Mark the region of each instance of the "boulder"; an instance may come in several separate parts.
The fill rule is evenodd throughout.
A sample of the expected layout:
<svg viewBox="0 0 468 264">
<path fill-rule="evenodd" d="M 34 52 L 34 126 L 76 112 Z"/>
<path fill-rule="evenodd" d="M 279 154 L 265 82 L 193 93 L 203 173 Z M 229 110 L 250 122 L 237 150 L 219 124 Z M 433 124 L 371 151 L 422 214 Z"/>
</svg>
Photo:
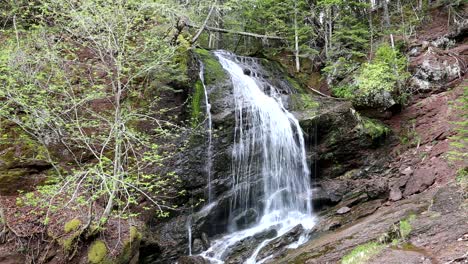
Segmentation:
<svg viewBox="0 0 468 264">
<path fill-rule="evenodd" d="M 392 201 L 396 201 L 401 200 L 403 196 L 401 190 L 399 188 L 393 187 L 395 188 L 391 189 L 389 196 L 389 200 Z"/>
<path fill-rule="evenodd" d="M 423 167 L 415 170 L 413 176 L 409 178 L 403 193 L 403 197 L 406 197 L 416 193 L 419 193 L 425 190 L 429 187 L 435 182 L 436 176 L 434 169 L 427 167 Z"/>
<path fill-rule="evenodd" d="M 271 241 L 260 250 L 256 258 L 256 261 L 259 261 L 269 256 L 276 256 L 280 255 L 285 252 L 288 246 L 299 239 L 300 235 L 304 234 L 304 229 L 302 225 L 297 225 L 289 231 L 283 235 Z"/>
<path fill-rule="evenodd" d="M 351 208 L 347 207 L 343 207 L 339 209 L 338 209 L 336 213 L 340 215 L 345 214 L 351 211 Z"/>
<path fill-rule="evenodd" d="M 273 238 L 277 235 L 277 231 L 273 228 L 269 229 L 254 235 L 246 238 L 229 247 L 226 254 L 222 257 L 225 261 L 226 264 L 233 264 L 242 263 L 249 258 L 260 243 L 267 239 Z"/>
<path fill-rule="evenodd" d="M 178 264 L 210 264 L 210 261 L 203 258 L 204 257 L 198 256 L 181 256 L 177 261 Z"/>
</svg>

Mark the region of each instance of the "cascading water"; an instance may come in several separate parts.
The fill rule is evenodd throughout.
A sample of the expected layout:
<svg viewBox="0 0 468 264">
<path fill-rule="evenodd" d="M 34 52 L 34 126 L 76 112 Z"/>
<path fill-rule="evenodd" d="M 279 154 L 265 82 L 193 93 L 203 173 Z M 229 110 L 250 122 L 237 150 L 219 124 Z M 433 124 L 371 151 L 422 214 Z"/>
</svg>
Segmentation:
<svg viewBox="0 0 468 264">
<path fill-rule="evenodd" d="M 284 108 L 279 91 L 265 79 L 259 71 L 261 67 L 254 58 L 238 57 L 223 50 L 214 52 L 223 67 L 230 75 L 234 88 L 236 124 L 232 166 L 233 180 L 231 208 L 231 233 L 213 242 L 211 247 L 200 255 L 216 263 L 222 263 L 230 247 L 245 238 L 272 228 L 277 230 L 277 238 L 301 223 L 307 230 L 314 225 L 310 200 L 310 180 L 306 157 L 303 134 L 296 118 Z M 258 221 L 252 227 L 242 230 L 236 223 L 237 216 L 244 214 L 248 210 L 256 212 Z M 255 258 L 259 252 L 272 238 L 259 243 L 246 263 L 256 263 L 262 261 Z"/>
<path fill-rule="evenodd" d="M 205 84 L 204 75 L 204 65 L 200 60 L 199 78 L 204 90 L 204 94 L 205 100 L 207 122 L 206 123 L 208 136 L 207 145 L 207 153 L 205 169 L 207 174 L 208 190 L 208 204 L 211 204 L 212 200 L 211 172 L 212 168 L 212 124 L 211 105 L 209 102 L 208 92 Z M 192 217 L 193 211 L 188 218 L 186 224 L 188 236 L 188 251 L 189 255 L 192 255 Z"/>
<path fill-rule="evenodd" d="M 212 202 L 212 191 L 211 180 L 212 158 L 212 122 L 211 109 L 211 105 L 209 102 L 208 92 L 205 84 L 204 75 L 204 66 L 202 62 L 200 62 L 200 66 L 199 77 L 202 84 L 204 90 L 205 104 L 206 108 L 207 126 L 208 137 L 207 148 L 207 156 L 206 165 L 205 169 L 207 174 L 208 188 L 208 204 Z"/>
</svg>

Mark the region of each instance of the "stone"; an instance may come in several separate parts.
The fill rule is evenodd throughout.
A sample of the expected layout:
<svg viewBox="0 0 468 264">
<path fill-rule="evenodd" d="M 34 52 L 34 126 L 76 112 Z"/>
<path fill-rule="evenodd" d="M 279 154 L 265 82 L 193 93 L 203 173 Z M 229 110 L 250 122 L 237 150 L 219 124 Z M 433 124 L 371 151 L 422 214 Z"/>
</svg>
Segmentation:
<svg viewBox="0 0 468 264">
<path fill-rule="evenodd" d="M 273 228 L 269 229 L 251 236 L 239 241 L 230 247 L 228 249 L 224 256 L 222 256 L 226 264 L 235 264 L 244 262 L 251 256 L 258 245 L 265 240 L 273 238 L 277 235 L 277 231 Z"/>
<path fill-rule="evenodd" d="M 233 221 L 235 222 L 237 228 L 240 229 L 244 229 L 255 223 L 258 217 L 258 213 L 255 209 L 251 208 L 248 209 L 240 214 L 241 215 L 236 216 Z"/>
<path fill-rule="evenodd" d="M 395 188 L 391 189 L 389 196 L 389 200 L 392 201 L 396 201 L 401 200 L 403 196 L 401 190 L 398 188 Z"/>
<path fill-rule="evenodd" d="M 299 239 L 300 235 L 304 233 L 304 229 L 302 225 L 297 225 L 289 231 L 283 235 L 271 241 L 265 246 L 261 249 L 256 258 L 256 261 L 259 261 L 269 256 L 275 255 L 279 255 L 284 252 L 286 247 Z"/>
<path fill-rule="evenodd" d="M 329 205 L 333 205 L 334 204 L 330 196 L 321 186 L 317 186 L 317 187 L 312 188 L 311 193 L 312 193 L 312 197 L 311 198 L 314 209 L 319 210 L 324 207 Z"/>
<path fill-rule="evenodd" d="M 343 207 L 337 210 L 337 214 L 345 214 L 351 211 L 351 210 L 350 208 L 345 206 L 346 207 Z"/>
<path fill-rule="evenodd" d="M 177 262 L 179 264 L 210 264 L 210 261 L 207 260 L 200 256 L 183 256 L 179 258 Z"/>
<path fill-rule="evenodd" d="M 197 254 L 201 253 L 204 249 L 203 243 L 201 239 L 196 238 L 196 239 L 193 240 L 192 247 L 192 254 Z"/>
<path fill-rule="evenodd" d="M 419 168 L 415 170 L 413 176 L 409 178 L 404 191 L 403 193 L 403 197 L 407 197 L 410 195 L 414 194 L 419 193 L 425 190 L 435 182 L 436 176 L 434 169 L 427 167 L 422 167 L 424 168 Z"/>
<path fill-rule="evenodd" d="M 408 176 L 412 174 L 413 172 L 413 171 L 411 167 L 408 167 L 401 171 L 401 175 L 402 173 L 403 175 Z"/>
<path fill-rule="evenodd" d="M 434 196 L 432 204 L 429 210 L 443 214 L 447 214 L 458 211 L 460 207 L 463 202 L 463 196 L 462 193 L 464 192 L 455 186 L 446 186 L 439 189 Z"/>
</svg>

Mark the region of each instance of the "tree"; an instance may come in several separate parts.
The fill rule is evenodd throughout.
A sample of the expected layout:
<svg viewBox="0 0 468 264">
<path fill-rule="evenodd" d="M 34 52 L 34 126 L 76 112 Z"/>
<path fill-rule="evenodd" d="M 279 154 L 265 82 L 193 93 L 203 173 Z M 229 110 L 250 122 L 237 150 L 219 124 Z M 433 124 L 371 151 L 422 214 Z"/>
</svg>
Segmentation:
<svg viewBox="0 0 468 264">
<path fill-rule="evenodd" d="M 54 210 L 62 196 L 68 197 L 69 201 L 60 206 L 75 201 L 92 206 L 98 199 L 106 201 L 101 212 L 97 211 L 96 223 L 99 227 L 105 224 L 114 211 L 121 216 L 131 216 L 129 209 L 142 196 L 156 206 L 160 215 L 166 215 L 169 208 L 161 199 L 172 174 L 166 176 L 149 173 L 148 167 L 160 164 L 164 158 L 149 134 L 142 133 L 136 127 L 143 119 L 154 123 L 158 129 L 152 132 L 154 137 L 168 132 L 172 124 L 151 114 L 152 105 L 146 110 L 134 108 L 135 99 L 144 92 L 141 86 L 147 78 L 158 78 L 165 73 L 176 73 L 178 69 L 172 65 L 178 48 L 170 45 L 164 33 L 170 25 L 161 24 L 154 26 L 165 19 L 160 17 L 163 4 L 153 1 L 130 1 L 86 0 L 78 2 L 52 0 L 47 2 L 49 12 L 53 13 L 53 28 L 39 25 L 32 30 L 15 34 L 20 38 L 9 41 L 0 54 L 0 103 L 0 117 L 15 123 L 46 148 L 48 161 L 56 168 L 57 184 L 42 188 L 43 199 L 50 212 Z M 60 157 L 53 151 L 60 145 L 72 157 L 73 169 L 64 170 L 61 166 Z"/>
</svg>

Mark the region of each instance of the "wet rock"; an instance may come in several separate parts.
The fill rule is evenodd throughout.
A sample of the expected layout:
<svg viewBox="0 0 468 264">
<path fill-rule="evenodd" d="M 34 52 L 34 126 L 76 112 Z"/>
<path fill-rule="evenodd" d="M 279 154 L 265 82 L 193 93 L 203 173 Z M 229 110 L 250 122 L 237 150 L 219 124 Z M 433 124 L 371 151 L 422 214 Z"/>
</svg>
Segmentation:
<svg viewBox="0 0 468 264">
<path fill-rule="evenodd" d="M 368 200 L 369 198 L 367 194 L 366 193 L 362 193 L 358 192 L 348 197 L 343 198 L 343 201 L 338 205 L 341 207 L 352 207 Z"/>
<path fill-rule="evenodd" d="M 351 208 L 347 207 L 343 207 L 339 209 L 338 209 L 336 213 L 341 215 L 344 214 L 345 214 L 351 211 Z"/>
<path fill-rule="evenodd" d="M 193 240 L 192 247 L 192 254 L 198 254 L 204 251 L 204 249 L 205 249 L 202 241 L 200 241 L 202 240 L 197 238 Z"/>
<path fill-rule="evenodd" d="M 321 182 L 322 187 L 327 194 L 330 199 L 331 202 L 334 203 L 341 201 L 344 195 L 349 192 L 352 187 L 350 181 L 348 180 L 327 180 L 329 181 L 325 181 Z"/>
<path fill-rule="evenodd" d="M 346 219 L 344 219 L 343 223 L 346 223 L 358 220 L 359 219 L 370 215 L 374 213 L 382 204 L 383 200 L 381 199 L 376 199 L 378 200 L 373 200 L 366 202 L 354 207 L 351 213 L 345 215 Z"/>
<path fill-rule="evenodd" d="M 292 229 L 288 232 L 281 236 L 271 241 L 265 246 L 261 249 L 256 258 L 256 261 L 259 261 L 267 257 L 272 255 L 276 256 L 280 255 L 286 251 L 286 247 L 299 239 L 300 235 L 304 233 L 304 229 L 302 225 L 297 225 Z"/>
<path fill-rule="evenodd" d="M 321 186 L 316 186 L 318 187 L 313 188 L 311 192 L 312 197 L 311 198 L 314 209 L 319 210 L 325 206 L 326 206 L 334 204 L 330 196 Z"/>
<path fill-rule="evenodd" d="M 333 218 L 329 219 L 324 222 L 323 223 L 323 231 L 325 231 L 334 230 L 338 228 L 342 225 L 341 223 L 341 219 L 339 218 Z"/>
<path fill-rule="evenodd" d="M 402 196 L 406 197 L 413 194 L 421 192 L 425 190 L 435 182 L 436 176 L 434 169 L 426 167 L 422 167 L 424 168 L 419 168 L 414 171 L 414 176 L 410 177 L 406 185 L 405 189 Z"/>
<path fill-rule="evenodd" d="M 177 262 L 179 264 L 210 264 L 210 261 L 207 260 L 200 256 L 183 256 L 179 258 Z"/>
<path fill-rule="evenodd" d="M 226 255 L 221 257 L 225 260 L 225 264 L 233 264 L 242 263 L 246 260 L 251 256 L 258 245 L 262 242 L 267 239 L 271 239 L 277 235 L 277 231 L 272 228 L 267 230 L 246 238 L 238 242 L 229 248 Z"/>
<path fill-rule="evenodd" d="M 390 192 L 389 196 L 389 200 L 392 201 L 396 201 L 401 200 L 403 196 L 401 190 L 398 188 L 393 188 Z"/>
<path fill-rule="evenodd" d="M 243 229 L 248 227 L 256 221 L 258 217 L 258 212 L 254 209 L 253 208 L 249 208 L 249 209 L 243 212 L 239 215 L 234 218 L 234 222 L 235 222 L 238 229 Z"/>
<path fill-rule="evenodd" d="M 210 242 L 208 237 L 206 233 L 202 233 L 201 238 L 202 243 L 205 249 L 208 249 L 210 246 Z"/>
</svg>

